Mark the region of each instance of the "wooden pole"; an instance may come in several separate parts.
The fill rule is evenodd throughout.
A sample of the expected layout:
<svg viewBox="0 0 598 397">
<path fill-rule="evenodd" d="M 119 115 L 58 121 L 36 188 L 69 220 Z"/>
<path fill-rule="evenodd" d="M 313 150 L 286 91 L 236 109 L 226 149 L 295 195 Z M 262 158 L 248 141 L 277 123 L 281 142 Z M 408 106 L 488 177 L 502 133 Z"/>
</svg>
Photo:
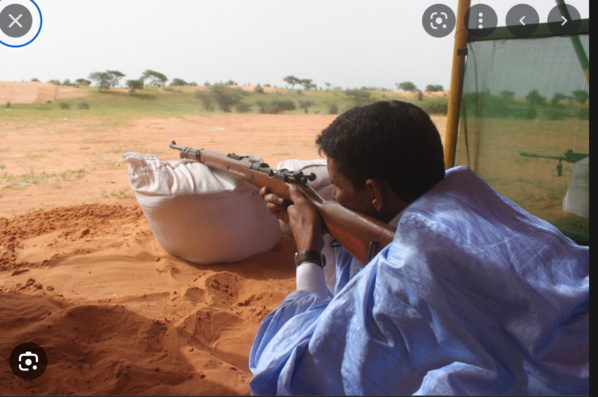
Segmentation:
<svg viewBox="0 0 598 397">
<path fill-rule="evenodd" d="M 462 90 L 465 60 L 467 49 L 468 36 L 467 25 L 465 18 L 466 14 L 470 7 L 470 0 L 459 0 L 456 21 L 456 26 L 450 88 L 449 93 L 449 100 L 444 147 L 444 151 L 445 169 L 454 167 L 458 127 L 459 123 L 459 115 Z"/>
</svg>

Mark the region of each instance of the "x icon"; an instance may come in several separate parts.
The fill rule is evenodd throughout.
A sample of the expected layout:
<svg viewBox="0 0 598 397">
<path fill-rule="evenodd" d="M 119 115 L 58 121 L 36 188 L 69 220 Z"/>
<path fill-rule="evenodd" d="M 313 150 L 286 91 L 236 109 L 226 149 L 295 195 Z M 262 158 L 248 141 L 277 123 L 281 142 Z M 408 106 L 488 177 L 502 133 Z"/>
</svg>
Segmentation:
<svg viewBox="0 0 598 397">
<path fill-rule="evenodd" d="M 22 28 L 23 27 L 18 21 L 22 16 L 24 14 L 21 14 L 15 18 L 12 14 L 9 14 L 9 16 L 13 21 L 9 26 L 10 29 L 15 23 L 20 27 Z"/>
</svg>

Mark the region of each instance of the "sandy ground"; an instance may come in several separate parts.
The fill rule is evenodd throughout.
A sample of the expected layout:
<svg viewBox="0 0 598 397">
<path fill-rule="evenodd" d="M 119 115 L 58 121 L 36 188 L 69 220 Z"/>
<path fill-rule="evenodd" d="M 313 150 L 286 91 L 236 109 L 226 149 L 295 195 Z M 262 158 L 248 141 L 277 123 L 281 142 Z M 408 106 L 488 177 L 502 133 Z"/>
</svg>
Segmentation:
<svg viewBox="0 0 598 397">
<path fill-rule="evenodd" d="M 285 159 L 319 159 L 313 140 L 337 116 L 323 115 L 233 115 L 139 120 L 128 125 L 110 128 L 104 120 L 72 119 L 2 122 L 0 152 L 2 187 L 0 195 L 0 324 L 0 394 L 224 394 L 229 395 L 248 394 L 251 375 L 248 366 L 249 350 L 261 320 L 294 290 L 294 240 L 284 235 L 275 249 L 234 264 L 196 265 L 166 253 L 156 240 L 128 184 L 128 166 L 119 162 L 121 154 L 130 150 L 158 155 L 162 160 L 176 159 L 179 153 L 167 147 L 173 138 L 181 145 L 262 156 L 272 166 Z M 30 341 L 44 347 L 50 361 L 44 375 L 25 382 L 12 373 L 7 359 L 15 346 Z M 36 83 L 34 87 L 27 100 L 44 102 Z M 438 118 L 440 130 L 444 131 L 443 118 Z"/>
</svg>

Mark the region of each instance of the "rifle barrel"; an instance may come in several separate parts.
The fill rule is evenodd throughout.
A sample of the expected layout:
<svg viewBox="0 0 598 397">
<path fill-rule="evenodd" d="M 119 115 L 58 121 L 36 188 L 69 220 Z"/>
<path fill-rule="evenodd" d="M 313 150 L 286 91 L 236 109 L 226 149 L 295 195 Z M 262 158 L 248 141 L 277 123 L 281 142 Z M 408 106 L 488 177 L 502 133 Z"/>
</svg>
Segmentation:
<svg viewBox="0 0 598 397">
<path fill-rule="evenodd" d="M 565 158 L 561 156 L 546 155 L 529 152 L 521 151 L 519 155 L 531 157 L 548 158 L 548 159 L 565 160 Z"/>
</svg>

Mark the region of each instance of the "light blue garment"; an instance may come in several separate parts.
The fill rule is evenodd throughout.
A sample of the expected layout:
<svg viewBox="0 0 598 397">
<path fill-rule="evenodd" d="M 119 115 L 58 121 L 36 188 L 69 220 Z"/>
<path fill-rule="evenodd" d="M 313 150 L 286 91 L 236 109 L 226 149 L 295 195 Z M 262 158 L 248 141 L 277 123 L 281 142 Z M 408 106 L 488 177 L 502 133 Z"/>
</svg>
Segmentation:
<svg viewBox="0 0 598 397">
<path fill-rule="evenodd" d="M 548 223 L 529 214 L 491 188 L 466 166 L 447 170 L 447 176 L 406 210 L 399 223 L 394 241 L 353 278 L 349 277 L 350 255 L 345 251 L 337 263 L 337 285 L 332 298 L 301 290 L 293 293 L 262 322 L 250 354 L 251 390 L 255 394 L 351 394 L 355 395 L 460 394 L 589 394 L 589 248 L 577 245 Z"/>
</svg>

